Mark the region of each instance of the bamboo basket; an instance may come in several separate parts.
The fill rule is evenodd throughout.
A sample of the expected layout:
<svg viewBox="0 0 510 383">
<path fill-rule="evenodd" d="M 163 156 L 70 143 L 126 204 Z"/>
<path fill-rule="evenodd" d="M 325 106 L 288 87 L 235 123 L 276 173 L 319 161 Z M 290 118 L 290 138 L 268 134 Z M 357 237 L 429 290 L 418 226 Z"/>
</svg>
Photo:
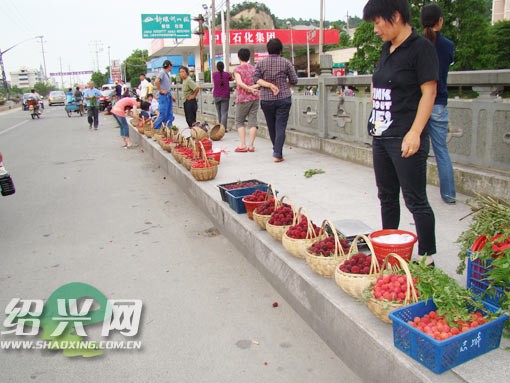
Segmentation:
<svg viewBox="0 0 510 383">
<path fill-rule="evenodd" d="M 305 258 L 308 265 L 314 272 L 325 278 L 333 278 L 335 274 L 335 270 L 340 263 L 347 257 L 340 242 L 337 231 L 332 223 L 328 220 L 324 220 L 321 227 L 321 230 L 326 238 L 326 226 L 329 226 L 335 239 L 335 248 L 332 256 L 326 257 L 313 254 L 309 251 L 310 246 L 311 246 L 318 241 L 313 242 L 305 249 Z"/>
<path fill-rule="evenodd" d="M 355 237 L 352 243 L 346 258 L 335 268 L 335 281 L 340 288 L 349 295 L 355 298 L 360 298 L 364 290 L 366 289 L 377 279 L 380 269 L 373 247 L 370 240 L 367 236 L 362 234 Z M 369 248 L 371 253 L 371 262 L 369 274 L 358 274 L 346 273 L 339 269 L 342 263 L 346 260 L 351 258 L 354 254 L 358 253 L 358 248 L 357 243 L 358 239 L 363 239 Z"/>
<path fill-rule="evenodd" d="M 197 181 L 206 181 L 214 179 L 216 177 L 218 169 L 218 164 L 214 161 L 208 160 L 203 146 L 201 142 L 199 142 L 199 146 L 201 150 L 202 158 L 205 162 L 212 164 L 213 165 L 205 168 L 197 168 L 191 167 L 191 173 Z"/>
<path fill-rule="evenodd" d="M 284 248 L 288 251 L 294 256 L 301 259 L 305 259 L 306 255 L 306 250 L 312 243 L 325 237 L 325 233 L 321 232 L 318 236 L 314 236 L 314 231 L 311 220 L 307 218 L 307 233 L 305 239 L 298 239 L 292 238 L 287 235 L 287 229 L 282 236 L 282 244 Z M 302 208 L 299 208 L 298 213 L 294 215 L 294 221 L 291 227 L 297 225 L 305 215 Z"/>
<path fill-rule="evenodd" d="M 219 141 L 220 140 L 224 137 L 225 133 L 225 127 L 221 124 L 217 124 L 210 130 L 210 134 L 209 135 L 211 140 L 215 141 Z"/>
<path fill-rule="evenodd" d="M 152 120 L 147 120 L 145 121 L 144 122 L 144 133 L 146 137 L 151 138 L 153 137 L 154 133 L 153 123 Z"/>
<path fill-rule="evenodd" d="M 208 138 L 209 136 L 208 132 L 207 132 L 199 126 L 193 126 L 190 128 L 191 132 L 191 137 L 195 139 L 196 140 L 200 140 L 204 138 Z"/>
<path fill-rule="evenodd" d="M 137 128 L 140 122 L 140 118 L 137 116 L 132 116 L 134 117 L 130 119 L 130 123 L 133 127 Z"/>
<path fill-rule="evenodd" d="M 389 259 L 393 257 L 397 259 L 400 265 L 400 268 L 405 271 L 407 286 L 407 290 L 405 296 L 404 302 L 399 303 L 376 299 L 373 295 L 372 288 L 370 286 L 370 295 L 367 300 L 366 303 L 369 309 L 380 319 L 384 322 L 390 324 L 393 322 L 389 317 L 389 313 L 393 310 L 409 305 L 409 304 L 418 302 L 418 297 L 407 262 L 400 256 L 394 253 L 390 253 L 386 257 L 380 270 L 378 277 L 383 275 L 383 271 L 387 268 Z"/>
<path fill-rule="evenodd" d="M 269 220 L 272 214 L 266 215 L 257 214 L 255 210 L 257 209 L 256 207 L 252 213 L 253 219 L 263 230 L 266 230 L 266 225 Z M 276 199 L 276 195 L 271 185 L 269 185 L 267 190 L 271 189 L 271 193 L 272 193 L 274 198 L 272 200 L 275 206 L 275 209 L 280 206 L 281 206 L 281 203 Z"/>
<path fill-rule="evenodd" d="M 291 225 L 285 225 L 281 226 L 269 224 L 269 219 L 265 227 L 267 232 L 276 240 L 280 242 L 282 241 L 282 236 Z M 281 200 L 280 201 L 283 206 L 283 201 L 286 197 L 287 196 L 282 196 Z M 293 210 L 292 205 L 290 202 L 289 204 Z M 294 214 L 295 216 L 295 211 Z"/>
</svg>

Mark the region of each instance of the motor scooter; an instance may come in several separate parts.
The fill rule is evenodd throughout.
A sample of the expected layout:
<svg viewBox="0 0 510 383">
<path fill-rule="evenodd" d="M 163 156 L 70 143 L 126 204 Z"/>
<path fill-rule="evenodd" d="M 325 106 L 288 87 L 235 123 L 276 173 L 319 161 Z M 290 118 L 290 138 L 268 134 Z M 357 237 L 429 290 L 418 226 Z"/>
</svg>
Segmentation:
<svg viewBox="0 0 510 383">
<path fill-rule="evenodd" d="M 15 189 L 13 181 L 10 175 L 7 171 L 3 165 L 2 161 L 3 161 L 2 155 L 0 152 L 0 193 L 2 196 L 6 196 L 11 195 L 15 193 Z"/>
<path fill-rule="evenodd" d="M 38 100 L 32 99 L 28 99 L 27 102 L 29 109 L 28 109 L 31 114 L 31 118 L 34 119 L 37 117 L 39 119 L 42 113 L 41 110 L 40 102 Z"/>
</svg>

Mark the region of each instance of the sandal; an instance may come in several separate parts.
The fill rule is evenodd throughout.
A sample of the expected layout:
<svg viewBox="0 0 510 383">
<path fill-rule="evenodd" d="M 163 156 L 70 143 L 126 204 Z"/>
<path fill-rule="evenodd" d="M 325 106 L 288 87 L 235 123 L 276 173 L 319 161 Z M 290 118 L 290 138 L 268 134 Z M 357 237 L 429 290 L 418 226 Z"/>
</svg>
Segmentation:
<svg viewBox="0 0 510 383">
<path fill-rule="evenodd" d="M 282 158 L 275 157 L 274 159 L 273 157 L 273 161 L 276 163 L 283 162 L 284 160 L 283 156 Z"/>
<path fill-rule="evenodd" d="M 248 150 L 248 152 L 254 152 L 255 150 L 255 148 L 253 147 L 249 147 Z"/>
<path fill-rule="evenodd" d="M 235 152 L 248 152 L 248 150 L 245 146 L 245 148 L 237 147 L 235 150 Z"/>
</svg>

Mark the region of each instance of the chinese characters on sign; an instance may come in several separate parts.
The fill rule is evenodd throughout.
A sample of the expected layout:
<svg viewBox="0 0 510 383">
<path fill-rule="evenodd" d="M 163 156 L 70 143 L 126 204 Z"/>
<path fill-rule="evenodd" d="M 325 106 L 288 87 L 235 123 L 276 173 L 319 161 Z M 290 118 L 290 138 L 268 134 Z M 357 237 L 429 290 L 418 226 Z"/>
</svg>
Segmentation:
<svg viewBox="0 0 510 383">
<path fill-rule="evenodd" d="M 307 41 L 312 44 L 319 44 L 319 33 L 315 34 L 312 39 L 308 34 L 309 30 L 289 30 L 279 29 L 277 30 L 231 30 L 229 36 L 229 42 L 233 45 L 249 45 L 266 44 L 271 38 L 277 38 L 281 40 L 283 44 L 307 45 Z M 324 44 L 339 44 L 339 30 L 324 30 Z M 215 44 L 223 44 L 221 32 L 217 30 L 215 33 Z M 207 32 L 204 36 L 204 45 L 209 45 L 209 35 Z"/>
<path fill-rule="evenodd" d="M 147 39 L 170 38 L 191 38 L 191 18 L 189 14 L 141 14 L 142 30 L 142 38 Z"/>
</svg>

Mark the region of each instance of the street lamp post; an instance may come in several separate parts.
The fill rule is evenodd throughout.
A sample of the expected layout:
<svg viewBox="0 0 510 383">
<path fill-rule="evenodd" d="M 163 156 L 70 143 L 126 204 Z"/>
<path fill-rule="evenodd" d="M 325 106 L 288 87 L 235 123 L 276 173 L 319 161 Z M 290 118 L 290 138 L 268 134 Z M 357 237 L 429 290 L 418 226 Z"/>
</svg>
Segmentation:
<svg viewBox="0 0 510 383">
<path fill-rule="evenodd" d="M 212 81 L 212 74 L 214 70 L 214 66 L 213 47 L 213 40 L 214 36 L 212 35 L 211 26 L 211 19 L 212 15 L 210 15 L 208 10 L 209 8 L 207 4 L 202 4 L 202 6 L 205 11 L 205 18 L 207 22 L 208 27 L 209 45 L 209 69 L 211 73 L 211 83 Z"/>
<path fill-rule="evenodd" d="M 2 78 L 3 87 L 6 93 L 7 93 L 8 89 L 8 85 L 6 77 L 4 65 L 3 60 L 3 55 L 15 47 L 19 45 L 24 42 L 38 38 L 38 36 L 34 37 L 28 38 L 16 44 L 5 50 L 4 51 L 0 50 L 0 63 Z"/>
<path fill-rule="evenodd" d="M 314 40 L 315 39 L 316 31 L 314 27 L 312 30 L 307 31 L 307 77 L 310 78 L 310 51 L 309 44 L 310 40 Z"/>
<path fill-rule="evenodd" d="M 293 31 L 292 26 L 290 21 L 289 20 L 286 22 L 287 26 L 289 26 L 291 34 L 291 59 L 293 66 L 294 64 L 294 55 L 293 38 Z"/>
<path fill-rule="evenodd" d="M 37 39 L 40 39 L 42 54 L 43 58 L 44 72 L 44 80 L 46 83 L 47 79 L 47 73 L 45 57 L 45 53 L 44 49 L 43 40 L 44 36 L 42 35 L 40 36 L 36 36 Z"/>
</svg>

